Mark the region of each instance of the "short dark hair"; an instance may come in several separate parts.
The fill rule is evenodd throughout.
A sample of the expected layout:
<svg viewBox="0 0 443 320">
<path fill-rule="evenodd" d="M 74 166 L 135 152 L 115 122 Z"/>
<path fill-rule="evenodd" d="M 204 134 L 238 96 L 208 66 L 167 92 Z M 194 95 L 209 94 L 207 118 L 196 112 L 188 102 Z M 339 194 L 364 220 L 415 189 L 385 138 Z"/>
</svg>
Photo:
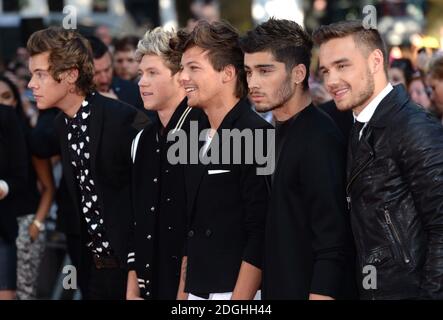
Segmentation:
<svg viewBox="0 0 443 320">
<path fill-rule="evenodd" d="M 271 18 L 268 21 L 261 24 L 254 29 L 248 32 L 240 41 L 240 46 L 245 53 L 253 53 L 265 51 L 271 52 L 277 61 L 284 63 L 288 72 L 291 72 L 294 67 L 300 63 L 306 66 L 307 74 L 303 82 L 303 86 L 306 91 L 309 87 L 309 76 L 312 53 L 313 42 L 310 35 L 297 23 L 289 20 Z"/>
<path fill-rule="evenodd" d="M 381 50 L 384 58 L 384 68 L 386 75 L 388 68 L 388 58 L 386 46 L 378 30 L 365 27 L 362 21 L 358 20 L 352 20 L 348 21 L 343 21 L 321 26 L 314 31 L 313 36 L 314 42 L 319 46 L 332 39 L 343 38 L 351 35 L 357 46 L 365 48 L 366 54 L 368 54 L 377 49 Z"/>
<path fill-rule="evenodd" d="M 198 47 L 207 51 L 209 60 L 214 69 L 219 72 L 223 70 L 226 66 L 231 65 L 235 67 L 237 77 L 235 94 L 237 98 L 242 98 L 246 97 L 248 93 L 248 89 L 246 77 L 244 69 L 244 55 L 239 45 L 239 35 L 237 31 L 232 25 L 225 21 L 218 21 L 211 23 L 204 20 L 200 20 L 191 32 L 183 30 L 179 31 L 177 35 L 177 42 L 174 48 L 182 53 L 192 47 Z"/>
<path fill-rule="evenodd" d="M 78 78 L 76 82 L 76 87 L 82 94 L 90 94 L 94 89 L 94 84 L 93 80 L 94 74 L 94 68 L 90 44 L 81 34 L 73 30 L 66 30 L 60 27 L 49 27 L 49 28 L 37 31 L 32 34 L 27 43 L 27 49 L 31 57 L 32 56 L 46 52 L 49 52 L 49 71 L 51 75 L 56 81 L 60 81 L 60 75 L 67 70 L 74 68 L 78 70 Z"/>
<path fill-rule="evenodd" d="M 140 39 L 136 36 L 126 36 L 117 40 L 115 43 L 114 48 L 114 52 L 124 52 L 129 51 L 136 50 Z"/>
<path fill-rule="evenodd" d="M 414 72 L 414 68 L 410 59 L 406 58 L 398 58 L 400 59 L 395 59 L 391 62 L 390 67 L 390 68 L 394 68 L 399 69 L 403 72 L 405 79 L 406 83 L 406 87 L 408 88 L 411 81 L 412 76 Z"/>
<path fill-rule="evenodd" d="M 92 51 L 93 57 L 94 59 L 98 59 L 102 58 L 105 54 L 109 52 L 110 53 L 109 49 L 105 43 L 102 40 L 95 36 L 90 35 L 86 37 L 90 44 Z"/>
</svg>

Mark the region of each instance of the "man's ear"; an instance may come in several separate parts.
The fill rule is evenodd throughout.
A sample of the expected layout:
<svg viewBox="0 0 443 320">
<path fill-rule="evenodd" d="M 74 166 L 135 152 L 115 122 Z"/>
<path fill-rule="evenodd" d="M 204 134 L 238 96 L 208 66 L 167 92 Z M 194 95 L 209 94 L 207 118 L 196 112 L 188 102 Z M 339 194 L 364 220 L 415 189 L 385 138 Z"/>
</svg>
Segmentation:
<svg viewBox="0 0 443 320">
<path fill-rule="evenodd" d="M 303 64 L 297 64 L 292 70 L 292 78 L 294 83 L 298 85 L 304 82 L 305 79 L 307 75 L 307 70 L 305 65 Z"/>
<path fill-rule="evenodd" d="M 374 74 L 384 70 L 384 57 L 382 52 L 380 49 L 376 49 L 370 54 L 369 59 L 369 66 L 372 73 Z"/>
<path fill-rule="evenodd" d="M 79 73 L 78 69 L 71 69 L 67 71 L 65 78 L 66 80 L 70 85 L 75 84 L 78 79 L 79 75 Z"/>
<path fill-rule="evenodd" d="M 236 76 L 236 70 L 234 66 L 232 65 L 228 65 L 222 70 L 223 74 L 222 79 L 225 84 L 234 80 Z"/>
</svg>

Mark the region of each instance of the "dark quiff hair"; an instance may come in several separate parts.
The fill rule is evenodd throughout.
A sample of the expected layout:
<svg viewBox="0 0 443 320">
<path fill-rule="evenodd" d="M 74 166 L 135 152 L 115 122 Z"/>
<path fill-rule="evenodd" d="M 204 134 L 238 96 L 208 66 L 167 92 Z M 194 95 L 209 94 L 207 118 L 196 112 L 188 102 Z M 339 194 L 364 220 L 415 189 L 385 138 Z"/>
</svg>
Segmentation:
<svg viewBox="0 0 443 320">
<path fill-rule="evenodd" d="M 75 84 L 78 92 L 84 94 L 88 94 L 94 91 L 94 84 L 93 80 L 94 74 L 94 67 L 91 49 L 87 40 L 77 32 L 73 30 L 67 30 L 60 27 L 51 27 L 38 31 L 32 34 L 27 43 L 27 50 L 31 56 L 47 52 L 49 52 L 49 72 L 54 79 L 59 82 L 61 81 L 60 76 L 62 73 L 71 69 L 78 69 L 78 78 Z"/>
<path fill-rule="evenodd" d="M 174 48 L 183 54 L 188 49 L 194 47 L 198 47 L 208 52 L 208 58 L 212 66 L 216 71 L 220 72 L 226 67 L 230 65 L 234 66 L 237 74 L 236 87 L 235 94 L 237 98 L 242 98 L 246 97 L 248 93 L 248 89 L 244 67 L 244 55 L 239 45 L 239 35 L 237 31 L 232 25 L 225 21 L 218 21 L 211 23 L 204 20 L 200 20 L 191 32 L 182 30 L 177 33 L 177 40 Z"/>
<path fill-rule="evenodd" d="M 297 23 L 289 20 L 271 18 L 268 21 L 261 24 L 254 29 L 248 32 L 240 41 L 240 46 L 245 53 L 253 53 L 267 51 L 271 53 L 278 62 L 284 63 L 288 74 L 297 64 L 303 64 L 306 68 L 307 74 L 303 82 L 303 87 L 306 91 L 309 87 L 309 76 L 312 53 L 313 42 L 310 35 Z"/>
<path fill-rule="evenodd" d="M 358 20 L 352 20 L 350 21 L 341 21 L 327 25 L 323 25 L 314 31 L 313 38 L 316 45 L 320 46 L 330 40 L 350 36 L 352 37 L 357 46 L 363 50 L 366 56 L 378 48 L 382 52 L 384 60 L 384 69 L 386 76 L 388 72 L 388 58 L 386 46 L 379 32 L 375 29 L 365 27 L 362 21 Z"/>
</svg>

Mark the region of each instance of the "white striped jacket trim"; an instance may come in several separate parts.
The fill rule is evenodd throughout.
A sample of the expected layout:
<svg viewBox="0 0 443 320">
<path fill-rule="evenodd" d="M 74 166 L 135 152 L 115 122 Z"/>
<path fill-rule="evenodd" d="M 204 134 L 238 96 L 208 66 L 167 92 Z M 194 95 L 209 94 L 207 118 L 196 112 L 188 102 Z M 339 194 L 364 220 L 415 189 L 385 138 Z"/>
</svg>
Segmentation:
<svg viewBox="0 0 443 320">
<path fill-rule="evenodd" d="M 133 163 L 135 163 L 138 147 L 139 142 L 144 130 L 140 131 L 135 138 L 132 143 L 131 152 L 131 156 Z M 175 128 L 173 129 L 172 134 L 175 134 L 179 129 L 180 131 L 185 121 L 192 109 L 191 107 L 187 107 L 181 116 Z"/>
</svg>

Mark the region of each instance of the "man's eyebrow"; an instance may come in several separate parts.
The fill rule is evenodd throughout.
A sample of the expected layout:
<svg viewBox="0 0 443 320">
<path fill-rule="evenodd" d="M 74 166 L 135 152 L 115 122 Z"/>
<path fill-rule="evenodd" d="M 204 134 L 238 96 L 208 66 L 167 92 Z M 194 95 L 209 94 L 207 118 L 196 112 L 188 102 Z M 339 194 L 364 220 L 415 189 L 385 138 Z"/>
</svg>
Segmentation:
<svg viewBox="0 0 443 320">
<path fill-rule="evenodd" d="M 32 71 L 31 69 L 31 72 L 36 72 L 41 71 L 46 72 L 50 70 L 48 69 L 44 69 L 38 68 Z"/>
<path fill-rule="evenodd" d="M 253 66 L 256 68 L 273 68 L 276 66 L 272 64 L 259 64 L 257 65 Z"/>
<path fill-rule="evenodd" d="M 337 60 L 336 60 L 331 63 L 331 65 L 335 65 L 343 63 L 349 62 L 351 61 L 347 58 L 342 58 Z M 322 65 L 320 65 L 319 68 L 319 70 L 324 70 L 328 68 Z"/>
</svg>

